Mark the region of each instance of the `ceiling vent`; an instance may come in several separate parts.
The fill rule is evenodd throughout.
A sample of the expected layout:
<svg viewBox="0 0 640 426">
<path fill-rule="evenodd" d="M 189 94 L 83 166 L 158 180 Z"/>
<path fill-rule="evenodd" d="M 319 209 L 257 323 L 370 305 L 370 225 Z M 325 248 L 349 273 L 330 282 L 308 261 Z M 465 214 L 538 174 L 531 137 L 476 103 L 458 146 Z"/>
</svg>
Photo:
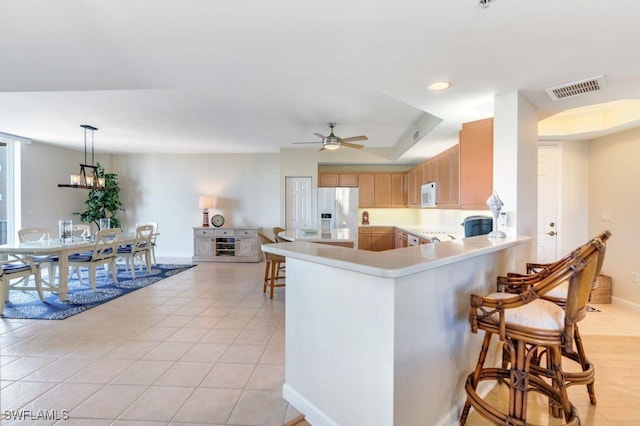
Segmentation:
<svg viewBox="0 0 640 426">
<path fill-rule="evenodd" d="M 546 91 L 553 100 L 555 101 L 591 92 L 604 90 L 607 87 L 603 76 L 599 76 L 551 88 L 546 89 Z"/>
</svg>

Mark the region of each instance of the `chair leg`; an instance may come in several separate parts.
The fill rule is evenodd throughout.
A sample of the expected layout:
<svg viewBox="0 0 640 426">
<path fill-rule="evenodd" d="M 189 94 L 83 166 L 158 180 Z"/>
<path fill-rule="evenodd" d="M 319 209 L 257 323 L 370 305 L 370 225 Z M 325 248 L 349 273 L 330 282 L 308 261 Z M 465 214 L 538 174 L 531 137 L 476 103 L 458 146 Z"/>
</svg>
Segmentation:
<svg viewBox="0 0 640 426">
<path fill-rule="evenodd" d="M 582 341 L 577 324 L 574 327 L 574 340 L 576 347 L 581 366 L 583 371 L 587 371 L 591 366 L 587 359 L 586 355 Z M 596 398 L 594 386 L 594 382 L 592 381 L 586 384 L 591 404 L 595 406 L 596 404 Z"/>
<path fill-rule="evenodd" d="M 476 389 L 478 384 L 480 373 L 484 365 L 488 351 L 489 345 L 493 333 L 485 332 L 485 334 L 482 345 L 477 364 L 473 374 L 473 388 Z M 469 412 L 471 405 L 467 397 L 460 420 L 460 425 L 463 426 L 466 422 Z"/>
<path fill-rule="evenodd" d="M 513 347 L 515 351 L 514 362 L 515 365 L 511 365 L 510 382 L 509 416 L 516 419 L 526 419 L 527 394 L 528 386 L 528 365 L 527 348 L 525 342 L 521 340 L 515 340 Z"/>
<path fill-rule="evenodd" d="M 568 422 L 575 416 L 574 409 L 572 406 L 568 397 L 566 383 L 563 371 L 562 372 L 561 362 L 562 356 L 560 347 L 555 346 L 547 348 L 547 355 L 550 361 L 550 371 L 552 375 L 552 381 L 554 386 L 558 391 L 560 398 L 560 405 L 559 409 L 564 413 L 565 420 Z M 555 404 L 551 408 L 552 414 L 556 415 Z"/>
<path fill-rule="evenodd" d="M 271 263 L 270 284 L 270 299 L 273 299 L 274 295 L 274 290 L 275 286 L 276 276 L 278 272 L 279 264 L 279 262 L 272 261 Z"/>
<path fill-rule="evenodd" d="M 269 260 L 265 260 L 265 268 L 263 284 L 263 293 L 267 292 L 266 291 L 267 286 L 269 278 L 270 265 L 271 261 Z"/>
<path fill-rule="evenodd" d="M 0 277 L 0 315 L 2 314 L 7 297 L 8 286 L 4 279 Z"/>
<path fill-rule="evenodd" d="M 41 301 L 44 301 L 44 299 L 42 287 L 42 282 L 41 269 L 39 264 L 36 268 L 36 272 L 35 277 L 34 277 L 36 290 L 39 297 Z"/>
<path fill-rule="evenodd" d="M 88 267 L 88 278 L 94 292 L 97 291 L 96 267 L 96 265 L 92 263 L 90 263 Z"/>
<path fill-rule="evenodd" d="M 113 282 L 114 280 L 114 284 L 118 285 L 117 272 L 117 267 L 116 258 L 114 257 L 110 263 L 111 268 L 110 266 Z"/>
<path fill-rule="evenodd" d="M 151 273 L 151 252 L 152 251 L 149 250 L 145 251 L 145 259 L 147 271 L 149 273 Z"/>
</svg>

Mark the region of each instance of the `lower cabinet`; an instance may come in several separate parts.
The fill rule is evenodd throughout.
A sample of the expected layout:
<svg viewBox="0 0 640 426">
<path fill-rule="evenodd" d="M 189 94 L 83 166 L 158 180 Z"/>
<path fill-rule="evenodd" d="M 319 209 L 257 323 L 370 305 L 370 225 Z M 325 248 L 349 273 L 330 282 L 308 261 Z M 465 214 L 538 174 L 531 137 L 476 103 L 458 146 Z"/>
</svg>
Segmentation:
<svg viewBox="0 0 640 426">
<path fill-rule="evenodd" d="M 383 227 L 370 226 L 366 227 L 359 227 L 358 248 L 362 250 L 379 251 L 392 250 L 395 245 L 395 240 L 394 227 Z"/>
<path fill-rule="evenodd" d="M 194 227 L 194 253 L 192 261 L 238 262 L 258 262 L 262 260 L 262 254 L 259 249 L 258 238 L 258 233 L 261 228 L 240 228 L 236 229 L 226 228 L 216 228 Z"/>
<path fill-rule="evenodd" d="M 407 232 L 400 229 L 396 228 L 395 233 L 395 248 L 401 248 L 408 247 L 408 234 Z"/>
</svg>

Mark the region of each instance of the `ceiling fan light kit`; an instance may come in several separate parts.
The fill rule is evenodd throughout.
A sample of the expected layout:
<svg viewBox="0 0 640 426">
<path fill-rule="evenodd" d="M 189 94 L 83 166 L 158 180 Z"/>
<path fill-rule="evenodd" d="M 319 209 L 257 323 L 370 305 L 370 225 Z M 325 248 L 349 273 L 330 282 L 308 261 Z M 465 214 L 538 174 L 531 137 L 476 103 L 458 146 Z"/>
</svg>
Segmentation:
<svg viewBox="0 0 640 426">
<path fill-rule="evenodd" d="M 316 136 L 322 139 L 320 142 L 295 142 L 292 144 L 312 144 L 321 143 L 322 147 L 319 151 L 328 150 L 336 150 L 343 146 L 358 149 L 364 148 L 364 145 L 351 143 L 351 142 L 368 140 L 367 136 L 363 135 L 345 138 L 341 138 L 335 135 L 333 130 L 337 124 L 333 122 L 328 123 L 331 130 L 329 135 L 327 136 L 317 133 L 312 133 Z"/>
</svg>

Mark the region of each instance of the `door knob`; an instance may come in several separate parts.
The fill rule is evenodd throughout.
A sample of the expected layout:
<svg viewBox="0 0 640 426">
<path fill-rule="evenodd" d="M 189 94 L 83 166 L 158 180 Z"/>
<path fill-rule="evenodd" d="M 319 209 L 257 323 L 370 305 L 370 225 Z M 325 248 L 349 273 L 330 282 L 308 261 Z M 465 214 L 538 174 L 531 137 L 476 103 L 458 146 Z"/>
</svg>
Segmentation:
<svg viewBox="0 0 640 426">
<path fill-rule="evenodd" d="M 554 231 L 550 231 L 552 232 L 548 232 L 547 235 L 554 236 L 558 234 Z"/>
</svg>

